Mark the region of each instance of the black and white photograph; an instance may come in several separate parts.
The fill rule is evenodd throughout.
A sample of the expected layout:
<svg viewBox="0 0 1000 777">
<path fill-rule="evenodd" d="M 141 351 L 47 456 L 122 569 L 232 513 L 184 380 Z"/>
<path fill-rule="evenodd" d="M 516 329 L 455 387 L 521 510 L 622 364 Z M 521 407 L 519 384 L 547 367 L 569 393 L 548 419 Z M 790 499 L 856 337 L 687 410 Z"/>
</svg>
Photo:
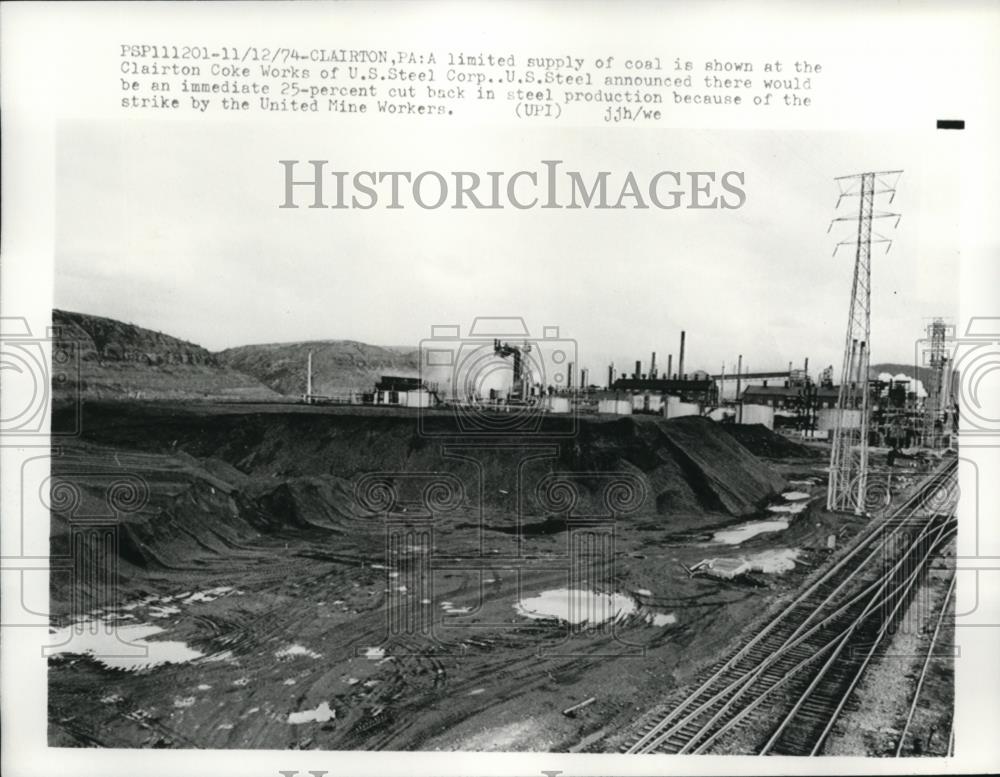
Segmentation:
<svg viewBox="0 0 1000 777">
<path fill-rule="evenodd" d="M 399 208 L 357 209 L 368 175 L 329 172 L 330 163 L 274 159 L 268 186 L 191 192 L 181 182 L 222 178 L 243 158 L 267 157 L 267 134 L 199 146 L 184 128 L 149 125 L 140 132 L 68 127 L 60 149 L 54 321 L 58 346 L 79 369 L 79 385 L 55 386 L 53 429 L 81 427 L 52 461 L 52 553 L 93 565 L 88 574 L 51 579 L 56 646 L 49 658 L 49 742 L 66 746 L 948 755 L 952 742 L 951 635 L 956 453 L 952 363 L 944 336 L 955 315 L 954 169 L 932 132 L 906 135 L 644 132 L 624 145 L 584 132 L 573 138 L 490 133 L 456 155 L 456 137 L 415 134 L 405 156 L 421 163 L 412 174 L 378 136 L 338 147 L 338 157 L 397 173 Z M 499 207 L 491 208 L 487 173 L 480 182 L 482 208 L 434 209 L 478 158 L 501 170 Z M 234 236 L 218 227 L 240 212 L 253 215 Z M 106 499 L 112 521 L 78 524 Z M 296 142 L 312 152 L 326 142 L 319 135 Z"/>
<path fill-rule="evenodd" d="M 856 65 L 821 45 L 814 21 L 802 45 L 741 44 L 731 20 L 726 37 L 654 40 L 685 5 L 631 6 L 649 27 L 637 42 L 619 36 L 636 23 L 595 2 L 574 16 L 568 6 L 523 3 L 526 38 L 496 21 L 509 4 L 482 4 L 437 29 L 454 5 L 422 3 L 130 4 L 80 4 L 82 31 L 66 51 L 100 53 L 76 72 L 28 69 L 30 33 L 52 22 L 35 5 L 3 6 L 6 27 L 3 335 L 4 743 L 20 775 L 61 764 L 68 774 L 152 767 L 156 774 L 305 773 L 510 773 L 961 773 L 996 761 L 982 730 L 1000 705 L 995 664 L 998 585 L 992 505 L 1000 318 L 969 298 L 996 300 L 990 275 L 972 267 L 997 248 L 987 199 L 976 200 L 998 158 L 976 155 L 995 96 L 976 122 L 967 95 L 997 85 L 983 72 L 937 109 L 900 85 L 883 111 Z M 932 38 L 938 16 L 913 12 L 914 41 Z M 903 84 L 888 54 L 871 54 L 887 83 Z M 941 23 L 971 30 L 975 6 Z M 574 17 L 569 44 L 545 37 Z M 911 24 L 904 7 L 871 22 Z M 834 32 L 851 23 L 824 4 Z M 184 38 L 179 24 L 197 17 L 205 25 Z M 608 35 L 584 45 L 583 29 Z"/>
</svg>

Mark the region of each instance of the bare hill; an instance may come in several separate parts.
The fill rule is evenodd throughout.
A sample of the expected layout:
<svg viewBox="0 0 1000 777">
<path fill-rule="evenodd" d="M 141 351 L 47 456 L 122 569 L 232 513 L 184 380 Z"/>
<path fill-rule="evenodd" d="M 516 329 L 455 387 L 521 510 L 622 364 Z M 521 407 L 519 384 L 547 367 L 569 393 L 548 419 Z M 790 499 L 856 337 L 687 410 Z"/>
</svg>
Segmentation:
<svg viewBox="0 0 1000 777">
<path fill-rule="evenodd" d="M 83 397 L 117 399 L 276 399 L 277 395 L 254 378 L 221 363 L 217 357 L 199 345 L 135 325 L 108 318 L 56 309 L 52 313 L 56 346 L 76 355 L 75 363 L 79 365 L 79 389 L 75 380 L 53 383 L 55 399 L 74 399 L 79 391 Z"/>
<path fill-rule="evenodd" d="M 299 396 L 305 393 L 307 362 L 310 351 L 313 356 L 313 393 L 324 395 L 335 395 L 352 392 L 370 391 L 381 374 L 418 376 L 419 356 L 417 348 L 381 347 L 348 340 L 319 341 L 248 345 L 225 350 L 216 354 L 221 363 L 253 376 L 273 390 L 289 396 Z"/>
</svg>

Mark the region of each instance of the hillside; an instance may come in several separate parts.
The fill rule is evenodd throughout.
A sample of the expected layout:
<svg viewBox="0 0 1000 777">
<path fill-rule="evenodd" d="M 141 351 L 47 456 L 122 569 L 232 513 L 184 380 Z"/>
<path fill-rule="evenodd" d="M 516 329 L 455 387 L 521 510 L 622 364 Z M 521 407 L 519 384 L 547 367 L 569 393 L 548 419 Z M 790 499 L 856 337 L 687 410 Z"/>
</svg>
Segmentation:
<svg viewBox="0 0 1000 777">
<path fill-rule="evenodd" d="M 407 346 L 376 346 L 350 340 L 329 340 L 245 345 L 213 353 L 199 345 L 129 323 L 98 316 L 55 309 L 52 322 L 57 331 L 57 341 L 71 343 L 78 349 L 83 395 L 91 398 L 174 399 L 187 398 L 269 400 L 302 396 L 306 389 L 306 366 L 310 352 L 313 358 L 313 393 L 332 396 L 371 390 L 382 374 L 416 377 L 419 373 L 419 351 Z M 914 366 L 900 363 L 879 363 L 870 366 L 872 378 L 882 373 L 914 375 Z M 73 388 L 60 384 L 53 384 L 56 400 L 68 397 Z M 917 377 L 927 383 L 929 369 L 917 367 Z"/>
<path fill-rule="evenodd" d="M 305 393 L 308 355 L 312 352 L 313 376 L 313 394 L 334 395 L 362 391 L 370 391 L 382 374 L 417 376 L 419 365 L 418 351 L 414 349 L 375 346 L 348 340 L 318 341 L 249 345 L 227 349 L 215 355 L 222 364 L 252 376 L 273 390 L 289 396 L 299 396 Z"/>
<path fill-rule="evenodd" d="M 56 347 L 75 353 L 80 372 L 79 390 L 83 397 L 109 399 L 276 399 L 277 395 L 252 377 L 221 363 L 216 356 L 200 346 L 165 334 L 108 318 L 55 309 L 52 314 Z M 53 383 L 55 400 L 76 398 L 78 389 L 75 380 Z"/>
</svg>

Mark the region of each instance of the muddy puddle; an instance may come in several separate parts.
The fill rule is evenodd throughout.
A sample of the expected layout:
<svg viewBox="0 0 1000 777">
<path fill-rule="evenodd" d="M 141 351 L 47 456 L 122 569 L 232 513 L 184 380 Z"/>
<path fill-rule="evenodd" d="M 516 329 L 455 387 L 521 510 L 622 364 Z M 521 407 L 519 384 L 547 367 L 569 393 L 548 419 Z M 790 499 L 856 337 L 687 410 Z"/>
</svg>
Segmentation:
<svg viewBox="0 0 1000 777">
<path fill-rule="evenodd" d="M 531 619 L 552 620 L 559 620 L 576 625 L 585 623 L 595 625 L 611 620 L 618 620 L 636 612 L 638 606 L 635 600 L 623 594 L 610 594 L 578 589 L 555 589 L 541 592 L 538 596 L 523 598 L 514 605 L 518 614 Z"/>
<path fill-rule="evenodd" d="M 794 517 L 806 511 L 815 497 L 810 493 L 802 490 L 791 490 L 781 493 L 781 502 L 768 505 L 764 508 L 760 519 L 730 526 L 713 531 L 710 542 L 726 545 L 739 545 L 759 535 L 775 533 L 788 529 Z M 812 485 L 806 481 L 792 481 L 804 486 Z"/>
<path fill-rule="evenodd" d="M 320 654 L 313 651 L 300 644 L 292 644 L 281 649 L 274 653 L 276 659 L 287 659 L 301 656 L 314 659 L 318 659 L 322 657 Z"/>
<path fill-rule="evenodd" d="M 760 534 L 777 532 L 787 529 L 790 525 L 788 520 L 767 520 L 751 522 L 715 532 L 712 537 L 713 542 L 730 545 L 738 545 Z"/>
<path fill-rule="evenodd" d="M 731 580 L 753 573 L 781 575 L 794 569 L 801 550 L 795 548 L 780 548 L 762 551 L 737 557 L 706 559 L 694 567 L 695 571 L 706 572 L 715 576 Z"/>
<path fill-rule="evenodd" d="M 204 653 L 191 647 L 182 641 L 147 639 L 165 631 L 164 627 L 142 621 L 149 619 L 163 620 L 181 615 L 187 606 L 210 602 L 227 595 L 243 593 L 230 585 L 199 591 L 185 591 L 179 594 L 164 596 L 148 596 L 123 604 L 115 609 L 94 611 L 67 626 L 50 629 L 50 656 L 67 655 L 87 655 L 108 668 L 129 671 L 139 671 L 166 664 L 183 663 L 205 657 Z M 230 655 L 207 656 L 206 660 L 222 660 Z M 298 646 L 293 646 L 290 655 L 296 655 Z"/>
<path fill-rule="evenodd" d="M 815 497 L 809 492 L 801 490 L 790 490 L 781 493 L 781 497 L 784 501 L 780 503 L 770 505 L 766 508 L 767 512 L 772 513 L 795 515 L 806 510 Z"/>
<path fill-rule="evenodd" d="M 796 515 L 806 510 L 808 506 L 808 501 L 799 501 L 785 504 L 773 505 L 767 507 L 767 511 L 770 513 Z"/>
<path fill-rule="evenodd" d="M 327 702 L 323 702 L 314 709 L 290 713 L 287 722 L 292 725 L 295 725 L 312 722 L 328 722 L 336 717 L 335 710 L 332 709 Z"/>
<path fill-rule="evenodd" d="M 150 624 L 122 624 L 119 619 L 92 618 L 52 631 L 50 643 L 50 655 L 78 654 L 92 657 L 107 668 L 131 671 L 137 671 L 171 663 L 184 663 L 201 657 L 205 655 L 180 641 L 146 639 L 165 630 L 161 627 Z"/>
<path fill-rule="evenodd" d="M 764 551 L 746 556 L 752 570 L 767 574 L 782 574 L 795 568 L 800 552 L 798 548 L 784 548 Z"/>
</svg>

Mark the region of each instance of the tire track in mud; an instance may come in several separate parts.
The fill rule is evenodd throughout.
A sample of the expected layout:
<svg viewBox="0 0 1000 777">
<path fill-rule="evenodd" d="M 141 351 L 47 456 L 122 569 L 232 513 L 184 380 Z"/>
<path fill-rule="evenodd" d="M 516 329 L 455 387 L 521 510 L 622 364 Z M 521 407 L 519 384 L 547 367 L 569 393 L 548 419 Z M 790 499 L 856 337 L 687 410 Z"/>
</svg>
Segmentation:
<svg viewBox="0 0 1000 777">
<path fill-rule="evenodd" d="M 547 647 L 557 647 L 564 642 L 568 626 L 556 627 L 554 620 L 548 624 L 552 629 L 537 625 L 507 623 L 485 628 L 472 637 L 457 632 L 439 661 L 443 664 L 448 659 L 464 664 L 456 681 L 445 675 L 444 682 L 435 685 L 431 691 L 398 698 L 395 714 L 353 731 L 344 746 L 372 749 L 417 749 L 426 741 L 461 723 L 471 716 L 519 697 L 527 696 L 562 685 L 571 685 L 596 664 L 608 658 L 600 654 L 609 639 L 597 639 L 577 655 L 540 657 L 538 652 Z M 456 579 L 456 586 L 447 590 L 448 598 L 458 601 L 481 586 L 481 574 L 447 575 Z M 619 636 L 633 627 L 645 627 L 645 612 L 618 623 Z M 465 703 L 467 695 L 475 697 L 477 704 Z M 506 590 L 499 598 L 506 599 L 510 594 Z M 453 703 L 446 706 L 440 703 L 450 699 Z"/>
<path fill-rule="evenodd" d="M 348 746 L 371 749 L 419 749 L 426 741 L 447 731 L 475 714 L 517 698 L 552 690 L 554 686 L 570 686 L 608 657 L 603 651 L 609 639 L 591 640 L 578 655 L 541 657 L 537 653 L 546 646 L 555 647 L 563 644 L 563 637 L 544 633 L 536 628 L 518 630 L 518 633 L 459 641 L 456 646 L 465 648 L 449 655 L 453 659 L 471 663 L 479 660 L 479 664 L 463 668 L 463 675 L 457 683 L 443 683 L 434 695 L 409 699 L 398 707 L 393 715 L 384 717 L 380 722 L 352 732 Z M 449 698 L 454 699 L 453 710 L 428 708 L 430 704 Z M 620 626 L 644 625 L 640 616 Z M 470 696 L 477 698 L 475 707 L 460 703 Z"/>
<path fill-rule="evenodd" d="M 241 585 L 256 594 L 279 596 L 280 600 L 258 613 L 235 607 L 221 613 L 185 613 L 180 619 L 201 634 L 188 641 L 208 651 L 193 664 L 233 657 L 241 675 L 252 678 L 254 693 L 233 695 L 219 711 L 233 728 L 215 726 L 220 720 L 187 719 L 196 733 L 184 739 L 173 726 L 147 720 L 150 733 L 177 746 L 304 747 L 386 749 L 413 749 L 472 715 L 526 694 L 535 695 L 572 683 L 606 657 L 593 655 L 607 641 L 599 639 L 578 656 L 538 658 L 539 649 L 560 644 L 564 628 L 531 624 L 500 624 L 471 632 L 462 628 L 442 629 L 439 643 L 413 636 L 386 640 L 386 601 L 381 574 L 361 579 L 364 588 L 352 590 L 356 571 L 333 567 L 305 576 L 299 568 L 290 593 L 288 576 L 264 585 L 259 577 Z M 351 590 L 357 612 L 350 615 L 350 628 L 335 624 L 304 641 L 330 658 L 298 664 L 294 676 L 302 690 L 292 699 L 282 700 L 282 671 L 290 665 L 272 660 L 274 651 L 302 634 L 300 625 L 316 619 L 319 602 L 340 595 Z M 368 688 L 360 681 L 355 692 L 338 692 L 332 673 L 350 672 L 336 655 L 359 657 L 359 650 L 382 643 L 388 657 L 369 678 L 376 681 Z M 288 713 L 316 707 L 316 701 L 325 699 L 337 713 L 335 721 L 298 727 L 288 723 Z M 479 592 L 480 576 L 474 574 L 449 577 L 452 587 L 439 591 L 438 597 L 467 598 Z M 642 611 L 619 624 L 622 634 L 644 626 Z M 366 587 L 373 589 L 370 600 L 362 599 Z M 498 596 L 503 600 L 511 594 L 506 590 Z M 255 708 L 264 712 L 247 718 Z M 456 674 L 449 667 L 461 666 Z"/>
<path fill-rule="evenodd" d="M 181 732 L 175 727 L 164 722 L 159 715 L 130 702 L 123 698 L 118 698 L 113 703 L 112 716 L 144 730 L 155 737 L 155 741 L 145 743 L 141 746 L 154 747 L 179 747 L 195 749 L 205 746 L 193 738 Z M 58 718 L 58 714 L 63 705 L 50 701 L 50 718 L 58 729 L 88 746 L 111 748 L 121 748 L 136 747 L 136 742 L 123 736 L 107 725 L 102 725 L 99 732 L 92 730 L 99 723 L 94 715 L 87 715 L 89 726 L 79 723 L 78 713 L 69 717 Z M 102 670 L 106 673 L 125 673 L 125 670 Z"/>
<path fill-rule="evenodd" d="M 341 719 L 349 708 L 342 698 L 331 698 L 329 671 L 323 671 L 326 661 L 304 667 L 297 675 L 315 676 L 291 705 L 274 701 L 280 693 L 281 679 L 276 674 L 286 663 L 273 661 L 274 652 L 292 642 L 299 631 L 296 625 L 315 620 L 318 601 L 350 590 L 351 572 L 338 567 L 305 577 L 299 571 L 295 578 L 297 587 L 291 595 L 279 588 L 288 584 L 289 577 L 278 577 L 279 590 L 261 587 L 259 578 L 243 587 L 281 596 L 281 601 L 258 613 L 228 613 L 224 616 L 202 614 L 188 618 L 204 634 L 192 640 L 207 647 L 207 653 L 193 664 L 232 658 L 244 677 L 253 677 L 256 689 L 265 689 L 263 693 L 233 701 L 224 711 L 232 721 L 244 721 L 249 712 L 264 707 L 270 718 L 266 720 L 254 720 L 250 730 L 240 724 L 223 734 L 214 729 L 207 737 L 214 743 L 222 738 L 241 747 L 278 746 L 279 742 L 289 747 L 301 746 L 303 739 L 287 721 L 288 714 L 306 706 L 306 698 L 326 697 Z M 312 645 L 327 655 L 338 653 L 349 655 L 358 643 L 377 644 L 383 620 L 384 595 L 378 593 L 355 614 L 349 630 L 332 626 L 322 634 L 322 644 Z M 403 693 L 410 682 L 406 675 L 409 670 L 400 668 L 387 678 L 380 676 L 377 690 L 369 695 L 369 702 L 393 701 Z M 431 664 L 434 685 L 442 683 L 443 664 Z M 331 730 L 330 725 L 319 730 Z"/>
<path fill-rule="evenodd" d="M 448 698 L 450 694 L 460 695 L 483 685 L 489 686 L 495 682 L 497 673 L 515 678 L 511 697 L 520 693 L 519 678 L 532 678 L 535 686 L 551 681 L 541 670 L 518 671 L 517 667 L 538 648 L 538 629 L 528 629 L 513 637 L 492 634 L 440 642 L 411 637 L 396 638 L 385 643 L 385 596 L 377 595 L 353 621 L 351 629 L 339 639 L 326 640 L 322 646 L 325 654 L 358 652 L 365 644 L 385 646 L 386 657 L 378 662 L 386 668 L 371 677 L 375 681 L 369 688 L 360 682 L 356 692 L 331 696 L 329 675 L 321 674 L 298 696 L 295 707 L 302 708 L 307 699 L 326 698 L 338 715 L 334 724 L 319 727 L 311 737 L 302 737 L 294 730 L 287 733 L 273 730 L 286 723 L 274 723 L 259 733 L 265 742 L 282 741 L 293 747 L 322 738 L 324 747 L 351 747 L 382 748 L 406 741 L 410 747 L 435 733 L 421 724 L 423 708 Z M 483 662 L 453 690 L 448 670 L 449 660 L 477 660 Z M 284 623 L 294 623 L 316 605 L 311 601 L 271 608 L 270 612 L 280 608 Z M 456 575 L 456 587 L 447 589 L 447 596 L 455 598 L 472 592 L 474 580 Z M 323 590 L 318 583 L 329 574 L 314 577 L 317 598 L 342 588 L 346 580 L 336 578 Z M 264 635 L 254 634 L 256 641 L 262 644 Z"/>
</svg>

